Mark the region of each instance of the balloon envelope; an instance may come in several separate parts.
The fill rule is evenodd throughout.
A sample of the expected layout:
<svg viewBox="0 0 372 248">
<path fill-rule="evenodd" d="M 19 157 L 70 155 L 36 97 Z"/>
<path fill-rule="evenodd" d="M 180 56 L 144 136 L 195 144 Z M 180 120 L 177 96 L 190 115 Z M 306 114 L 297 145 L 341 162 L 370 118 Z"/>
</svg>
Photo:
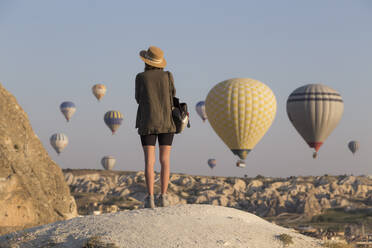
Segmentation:
<svg viewBox="0 0 372 248">
<path fill-rule="evenodd" d="M 68 145 L 68 138 L 65 134 L 61 133 L 55 133 L 57 134 L 53 134 L 50 138 L 50 143 L 54 149 L 55 149 L 58 154 L 60 154 L 64 148 Z"/>
<path fill-rule="evenodd" d="M 291 93 L 287 101 L 287 112 L 289 119 L 295 128 L 311 148 L 315 148 L 316 153 L 327 138 L 338 124 L 342 117 L 344 106 L 341 95 L 336 91 L 327 86 L 320 84 L 310 84 L 298 88 Z"/>
<path fill-rule="evenodd" d="M 113 134 L 115 133 L 118 128 L 119 128 L 122 123 L 123 119 L 123 115 L 118 111 L 108 111 L 104 116 L 104 120 L 105 124 L 109 127 Z"/>
<path fill-rule="evenodd" d="M 203 122 L 206 120 L 207 120 L 207 115 L 205 109 L 205 102 L 203 101 L 199 101 L 196 105 L 196 111 L 201 118 L 202 118 Z"/>
<path fill-rule="evenodd" d="M 60 110 L 65 117 L 68 122 L 76 111 L 76 107 L 74 103 L 69 101 L 64 101 L 66 102 L 61 103 L 60 108 Z"/>
<path fill-rule="evenodd" d="M 359 146 L 360 146 L 358 141 L 350 141 L 348 144 L 348 146 L 351 152 L 354 154 L 359 150 Z"/>
<path fill-rule="evenodd" d="M 97 99 L 99 102 L 105 94 L 106 92 L 106 86 L 103 84 L 97 84 L 92 87 L 92 91 L 94 95 Z"/>
<path fill-rule="evenodd" d="M 114 168 L 116 161 L 116 159 L 112 156 L 104 156 L 101 160 L 101 164 L 105 170 L 112 170 Z"/>
<path fill-rule="evenodd" d="M 256 80 L 247 78 L 234 78 L 219 83 L 212 88 L 208 94 L 205 104 L 209 122 L 216 133 L 231 150 L 236 155 L 241 159 L 245 159 L 247 155 L 255 146 L 268 130 L 274 120 L 277 106 L 275 96 L 269 87 L 262 83 Z"/>
<path fill-rule="evenodd" d="M 216 166 L 216 159 L 209 159 L 208 162 L 209 167 L 212 169 Z"/>
</svg>

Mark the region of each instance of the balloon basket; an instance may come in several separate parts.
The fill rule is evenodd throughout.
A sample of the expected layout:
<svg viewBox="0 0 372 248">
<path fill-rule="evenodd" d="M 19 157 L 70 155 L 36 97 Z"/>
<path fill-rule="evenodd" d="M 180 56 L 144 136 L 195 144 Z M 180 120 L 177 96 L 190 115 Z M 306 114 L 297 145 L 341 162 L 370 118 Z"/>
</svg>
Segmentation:
<svg viewBox="0 0 372 248">
<path fill-rule="evenodd" d="M 318 153 L 316 152 L 314 152 L 312 156 L 314 160 L 315 159 L 318 157 Z"/>
<path fill-rule="evenodd" d="M 247 167 L 246 166 L 245 161 L 241 160 L 238 160 L 236 163 L 236 167 L 243 168 Z"/>
</svg>

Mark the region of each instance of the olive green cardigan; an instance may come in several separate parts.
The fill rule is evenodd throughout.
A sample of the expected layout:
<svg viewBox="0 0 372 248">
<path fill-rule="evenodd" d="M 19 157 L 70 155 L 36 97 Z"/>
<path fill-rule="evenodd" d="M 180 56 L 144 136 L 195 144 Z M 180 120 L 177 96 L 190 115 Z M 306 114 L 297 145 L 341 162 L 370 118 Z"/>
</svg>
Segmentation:
<svg viewBox="0 0 372 248">
<path fill-rule="evenodd" d="M 136 100 L 139 105 L 137 111 L 136 126 L 140 135 L 156 134 L 163 133 L 175 133 L 176 129 L 172 116 L 172 100 L 175 95 L 176 90 L 175 90 L 173 77 L 171 73 L 155 69 L 154 70 L 150 70 L 137 74 L 135 82 L 135 96 Z"/>
</svg>

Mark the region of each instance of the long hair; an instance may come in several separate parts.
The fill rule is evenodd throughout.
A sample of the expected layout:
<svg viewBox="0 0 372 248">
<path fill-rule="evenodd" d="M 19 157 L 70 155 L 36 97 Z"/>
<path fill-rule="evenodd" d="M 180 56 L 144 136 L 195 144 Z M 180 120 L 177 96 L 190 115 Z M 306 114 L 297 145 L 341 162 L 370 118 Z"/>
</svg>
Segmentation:
<svg viewBox="0 0 372 248">
<path fill-rule="evenodd" d="M 145 66 L 144 71 L 155 70 L 163 70 L 163 68 L 160 68 L 152 66 L 146 63 L 145 62 Z"/>
</svg>

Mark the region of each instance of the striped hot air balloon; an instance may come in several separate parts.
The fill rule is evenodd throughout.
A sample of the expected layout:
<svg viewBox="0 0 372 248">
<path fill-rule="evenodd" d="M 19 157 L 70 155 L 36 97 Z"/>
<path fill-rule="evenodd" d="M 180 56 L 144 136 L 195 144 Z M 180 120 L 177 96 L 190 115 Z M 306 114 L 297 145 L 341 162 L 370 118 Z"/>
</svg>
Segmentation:
<svg viewBox="0 0 372 248">
<path fill-rule="evenodd" d="M 61 133 L 55 133 L 57 134 L 53 134 L 50 138 L 50 143 L 55 150 L 56 150 L 57 154 L 60 154 L 64 148 L 68 145 L 68 138 L 65 134 Z"/>
<path fill-rule="evenodd" d="M 106 90 L 107 90 L 105 85 L 103 84 L 96 84 L 92 87 L 92 91 L 94 95 L 97 99 L 99 102 L 102 99 L 106 92 Z"/>
<path fill-rule="evenodd" d="M 212 88 L 208 94 L 205 104 L 209 122 L 216 133 L 231 150 L 236 155 L 241 159 L 244 160 L 249 152 L 254 148 L 270 127 L 276 115 L 276 101 L 275 96 L 269 87 L 262 83 L 256 80 L 247 78 L 234 78 L 219 83 Z"/>
<path fill-rule="evenodd" d="M 287 113 L 290 121 L 298 132 L 310 147 L 315 149 L 315 153 L 313 154 L 313 158 L 317 158 L 317 153 L 322 145 L 338 124 L 342 117 L 344 106 L 342 98 L 338 92 L 331 88 L 321 84 L 310 84 L 298 88 L 291 93 L 287 101 Z"/>
<path fill-rule="evenodd" d="M 71 118 L 75 112 L 76 111 L 76 107 L 74 103 L 70 101 L 64 101 L 66 102 L 62 102 L 60 106 L 60 110 L 65 117 L 67 121 L 68 122 Z"/>
<path fill-rule="evenodd" d="M 351 141 L 348 143 L 348 147 L 350 151 L 354 154 L 358 151 L 360 146 L 358 141 Z"/>
<path fill-rule="evenodd" d="M 118 111 L 108 111 L 104 116 L 104 120 L 105 124 L 109 127 L 112 132 L 113 135 L 119 127 L 122 123 L 123 119 L 123 115 Z"/>
<path fill-rule="evenodd" d="M 207 121 L 207 115 L 205 109 L 205 102 L 203 101 L 199 101 L 196 105 L 196 111 L 201 118 L 202 118 L 202 119 L 204 123 L 206 119 Z"/>
<path fill-rule="evenodd" d="M 101 160 L 101 164 L 105 170 L 112 170 L 114 168 L 116 161 L 116 159 L 112 156 L 104 156 Z"/>
<path fill-rule="evenodd" d="M 208 165 L 212 170 L 216 165 L 216 159 L 208 159 Z"/>
</svg>

